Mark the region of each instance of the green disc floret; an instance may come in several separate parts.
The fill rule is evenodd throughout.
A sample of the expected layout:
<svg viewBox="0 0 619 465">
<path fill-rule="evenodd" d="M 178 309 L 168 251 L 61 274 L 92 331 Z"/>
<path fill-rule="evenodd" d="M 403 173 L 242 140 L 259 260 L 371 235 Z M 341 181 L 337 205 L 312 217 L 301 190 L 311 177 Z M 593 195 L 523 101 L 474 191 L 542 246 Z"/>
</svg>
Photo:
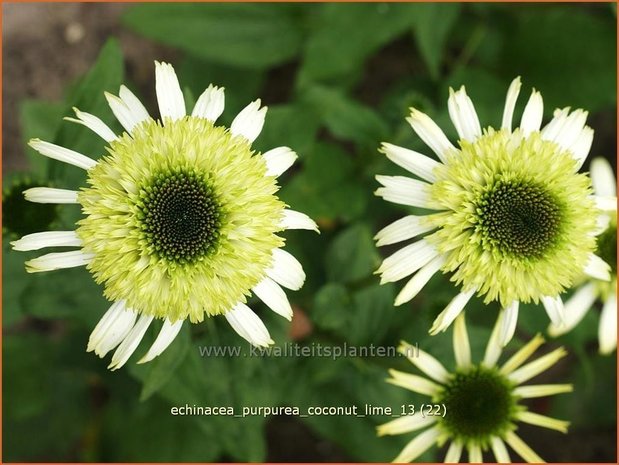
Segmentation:
<svg viewBox="0 0 619 465">
<path fill-rule="evenodd" d="M 517 257 L 536 258 L 541 257 L 554 246 L 562 225 L 561 219 L 562 215 L 560 206 L 555 198 L 540 185 L 514 180 L 508 181 L 501 180 L 491 184 L 481 196 L 477 208 L 479 219 L 476 228 L 482 237 L 482 244 L 489 249 L 497 249 L 505 254 Z"/>
<path fill-rule="evenodd" d="M 204 177 L 190 170 L 178 170 L 159 173 L 152 177 L 140 191 L 141 201 L 139 205 L 140 215 L 140 228 L 153 253 L 170 262 L 182 264 L 191 263 L 204 258 L 214 251 L 217 245 L 221 225 L 220 220 L 221 208 L 213 190 Z"/>
<path fill-rule="evenodd" d="M 495 369 L 481 366 L 474 366 L 463 370 L 457 371 L 447 383 L 436 399 L 437 403 L 445 404 L 446 412 L 445 416 L 440 419 L 440 425 L 450 437 L 465 444 L 476 444 L 486 448 L 492 436 L 502 435 L 514 427 L 512 421 L 517 410 L 516 400 L 513 395 L 513 384 Z"/>
</svg>

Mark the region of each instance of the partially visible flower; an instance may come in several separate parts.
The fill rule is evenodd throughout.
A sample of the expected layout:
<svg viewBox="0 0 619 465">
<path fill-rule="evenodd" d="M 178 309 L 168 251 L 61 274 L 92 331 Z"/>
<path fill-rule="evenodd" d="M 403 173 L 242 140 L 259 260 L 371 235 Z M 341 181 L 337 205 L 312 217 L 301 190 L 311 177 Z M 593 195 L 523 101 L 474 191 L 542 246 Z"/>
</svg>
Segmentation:
<svg viewBox="0 0 619 465">
<path fill-rule="evenodd" d="M 275 195 L 279 188 L 275 179 L 292 165 L 297 156 L 289 147 L 277 147 L 263 154 L 253 152 L 251 145 L 262 130 L 267 109 L 256 100 L 243 109 L 232 122 L 230 129 L 214 125 L 224 108 L 224 90 L 211 85 L 200 96 L 191 114 L 187 115 L 184 98 L 172 65 L 156 62 L 156 91 L 161 121 L 153 119 L 139 100 L 127 87 L 121 86 L 118 96 L 105 93 L 109 105 L 126 132 L 118 136 L 96 116 L 75 109 L 76 118 L 66 119 L 86 126 L 108 142 L 108 154 L 97 161 L 69 149 L 36 139 L 29 144 L 41 154 L 86 170 L 90 186 L 78 192 L 63 189 L 31 188 L 24 193 L 32 202 L 79 203 L 85 215 L 75 231 L 49 231 L 29 235 L 13 243 L 16 250 L 35 250 L 45 247 L 80 247 L 73 251 L 47 254 L 26 263 L 28 271 L 37 272 L 86 265 L 97 282 L 104 285 L 104 294 L 113 304 L 91 334 L 87 349 L 102 357 L 118 346 L 109 365 L 113 370 L 121 367 L 136 349 L 153 319 L 164 320 L 160 333 L 140 363 L 149 361 L 163 352 L 178 334 L 184 321 L 199 322 L 206 316 L 223 315 L 238 334 L 254 345 L 265 346 L 273 343 L 263 322 L 245 303 L 252 292 L 275 312 L 290 320 L 292 316 L 291 307 L 281 286 L 297 291 L 306 279 L 301 264 L 282 248 L 284 240 L 277 234 L 286 229 L 317 229 L 316 224 L 304 214 L 287 208 Z"/>
<path fill-rule="evenodd" d="M 431 214 L 406 216 L 381 230 L 376 236 L 379 246 L 392 244 L 428 234 L 385 259 L 379 269 L 382 283 L 398 281 L 414 274 L 396 298 L 395 304 L 400 305 L 411 300 L 440 269 L 462 290 L 435 320 L 430 333 L 445 331 L 476 293 L 486 302 L 499 301 L 505 315 L 500 333 L 501 344 L 506 344 L 514 334 L 520 302 L 542 302 L 551 320 L 559 322 L 564 312 L 560 296 L 583 273 L 604 280 L 610 279 L 609 266 L 594 254 L 597 219 L 603 209 L 611 208 L 608 199 L 592 197 L 590 178 L 578 173 L 591 147 L 594 131 L 586 125 L 587 111 L 556 110 L 550 123 L 540 130 L 543 114 L 543 102 L 540 93 L 533 90 L 518 128 L 512 130 L 512 119 L 521 84 L 517 77 L 508 88 L 501 129 L 482 129 L 472 102 L 463 87 L 456 92 L 450 90 L 448 106 L 450 116 L 459 136 L 458 146 L 454 146 L 436 124 L 426 115 L 413 108 L 407 120 L 417 134 L 438 157 L 440 162 L 406 148 L 384 143 L 380 150 L 391 160 L 423 180 L 400 176 L 376 176 L 382 186 L 375 193 L 390 202 L 432 210 Z"/>
<path fill-rule="evenodd" d="M 615 206 L 615 210 L 609 210 L 602 223 L 603 229 L 597 239 L 597 247 L 596 254 L 611 266 L 611 277 L 610 282 L 584 276 L 584 280 L 574 293 L 565 303 L 565 311 L 563 320 L 549 326 L 548 331 L 551 336 L 559 336 L 572 330 L 583 318 L 597 299 L 602 300 L 603 306 L 600 318 L 598 332 L 600 353 L 607 355 L 616 350 L 617 344 L 617 211 Z M 593 185 L 594 192 L 598 195 L 608 199 L 609 204 L 616 203 L 616 183 L 615 176 L 610 165 L 605 159 L 599 157 L 592 160 L 590 173 Z"/>
<path fill-rule="evenodd" d="M 479 363 L 472 362 L 468 336 L 463 313 L 454 322 L 453 344 L 457 368 L 451 373 L 435 358 L 421 350 L 417 354 L 406 342 L 401 344 L 399 351 L 429 378 L 390 369 L 390 383 L 430 397 L 431 403 L 444 406 L 444 415 L 424 416 L 418 411 L 411 415 L 403 416 L 377 427 L 377 435 L 397 435 L 425 429 L 409 442 L 392 462 L 411 462 L 434 445 L 441 446 L 450 441 L 444 463 L 459 462 L 464 448 L 468 453 L 468 463 L 482 463 L 482 451 L 492 450 L 498 463 L 510 463 L 510 457 L 506 443 L 521 457 L 529 463 L 544 462 L 516 433 L 518 421 L 566 433 L 569 423 L 532 412 L 522 403 L 523 399 L 549 396 L 572 391 L 572 384 L 521 385 L 551 367 L 566 354 L 564 348 L 559 348 L 533 361 L 524 364 L 545 340 L 538 334 L 502 365 L 496 365 L 501 353 L 500 335 L 501 323 L 497 322 L 488 343 L 483 361 Z"/>
</svg>

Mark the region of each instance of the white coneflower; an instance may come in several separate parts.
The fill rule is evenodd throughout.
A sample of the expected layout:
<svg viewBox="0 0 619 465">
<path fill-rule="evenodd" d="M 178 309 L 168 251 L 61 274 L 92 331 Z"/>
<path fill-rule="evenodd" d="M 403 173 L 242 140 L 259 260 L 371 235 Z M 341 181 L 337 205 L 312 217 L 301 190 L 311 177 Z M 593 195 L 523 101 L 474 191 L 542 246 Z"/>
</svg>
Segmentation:
<svg viewBox="0 0 619 465">
<path fill-rule="evenodd" d="M 428 233 L 425 237 L 403 248 L 384 260 L 378 271 L 383 283 L 397 281 L 414 274 L 396 298 L 396 306 L 412 299 L 438 271 L 449 274 L 461 291 L 437 318 L 430 330 L 431 334 L 443 331 L 451 324 L 474 294 L 483 297 L 485 302 L 499 301 L 505 314 L 500 340 L 504 345 L 513 336 L 520 302 L 541 301 L 553 323 L 560 321 L 564 312 L 559 295 L 568 288 L 582 272 L 605 281 L 610 278 L 608 265 L 594 254 L 597 218 L 603 209 L 612 208 L 609 198 L 592 196 L 590 178 L 578 172 L 588 153 L 592 142 L 593 130 L 585 125 L 587 113 L 583 111 L 556 110 L 553 119 L 542 129 L 543 102 L 539 92 L 533 91 L 524 111 L 519 128 L 512 130 L 512 118 L 521 84 L 517 77 L 509 88 L 500 129 L 482 129 L 472 102 L 463 88 L 455 92 L 451 89 L 448 103 L 449 113 L 460 138 L 455 147 L 436 124 L 426 115 L 414 109 L 407 120 L 420 138 L 431 148 L 440 162 L 414 151 L 384 142 L 381 151 L 392 161 L 418 176 L 421 180 L 400 176 L 376 176 L 382 186 L 375 193 L 391 202 L 434 210 L 430 215 L 409 215 L 386 227 L 377 234 L 378 245 L 394 244 Z"/>
<path fill-rule="evenodd" d="M 455 319 L 453 341 L 456 364 L 456 370 L 450 373 L 437 359 L 422 351 L 417 355 L 408 344 L 402 343 L 399 350 L 429 378 L 390 369 L 390 383 L 430 397 L 433 404 L 444 406 L 444 415 L 424 416 L 418 411 L 413 414 L 400 417 L 378 427 L 378 435 L 398 435 L 426 429 L 409 442 L 393 462 L 411 462 L 434 445 L 441 446 L 449 441 L 449 446 L 444 462 L 451 463 L 460 461 L 463 450 L 468 451 L 468 463 L 482 463 L 482 452 L 491 449 L 498 463 L 510 463 L 510 457 L 506 444 L 528 463 L 544 462 L 516 433 L 518 421 L 567 433 L 568 423 L 529 411 L 521 402 L 522 399 L 548 396 L 571 391 L 573 386 L 566 384 L 522 385 L 527 381 L 548 369 L 566 354 L 564 348 L 559 348 L 533 361 L 524 364 L 544 341 L 540 334 L 533 338 L 502 365 L 496 365 L 501 353 L 500 333 L 501 323 L 497 322 L 488 343 L 483 361 L 479 363 L 473 363 L 463 313 Z"/>
<path fill-rule="evenodd" d="M 229 129 L 214 124 L 224 110 L 224 89 L 210 85 L 200 96 L 191 114 L 187 114 L 179 82 L 171 65 L 156 62 L 156 91 L 161 121 L 154 120 L 128 87 L 121 86 L 119 96 L 106 94 L 109 105 L 126 132 L 117 136 L 98 117 L 75 109 L 76 118 L 66 118 L 92 130 L 108 143 L 108 154 L 97 161 L 66 148 L 35 139 L 29 143 L 40 154 L 86 169 L 89 187 L 78 192 L 59 189 L 36 188 L 25 191 L 26 198 L 34 202 L 79 203 L 85 215 L 75 231 L 52 231 L 29 235 L 14 243 L 16 250 L 33 250 L 53 246 L 79 247 L 79 250 L 48 254 L 27 262 L 27 271 L 36 272 L 86 265 L 97 282 L 104 285 L 104 295 L 114 303 L 91 334 L 88 349 L 102 357 L 117 346 L 110 367 L 120 368 L 135 350 L 153 319 L 163 319 L 163 326 L 156 340 L 140 362 L 152 360 L 170 344 L 187 318 L 194 323 L 202 321 L 205 316 L 224 315 L 235 331 L 254 345 L 265 346 L 272 343 L 268 330 L 258 316 L 245 304 L 248 295 L 254 293 L 278 314 L 290 319 L 293 313 L 282 287 L 295 290 L 302 286 L 305 276 L 299 261 L 281 248 L 285 241 L 276 234 L 286 229 L 318 229 L 307 215 L 286 208 L 276 195 L 279 188 L 275 179 L 292 165 L 298 156 L 288 147 L 279 147 L 262 154 L 253 151 L 251 145 L 262 130 L 267 108 L 260 106 L 260 100 L 253 101 L 237 115 Z"/>
<path fill-rule="evenodd" d="M 611 278 L 609 282 L 593 278 L 585 279 L 570 298 L 565 301 L 565 314 L 562 321 L 551 324 L 548 331 L 551 336 L 559 336 L 572 330 L 582 319 L 598 298 L 603 302 L 602 312 L 600 317 L 598 333 L 600 353 L 607 355 L 616 350 L 617 344 L 617 212 L 616 208 L 608 213 L 602 224 L 601 234 L 597 238 L 597 247 L 596 254 L 611 266 Z M 616 183 L 615 176 L 609 163 L 604 159 L 599 157 L 592 160 L 590 171 L 594 192 L 598 195 L 608 199 L 609 205 L 612 204 L 611 199 L 616 198 Z"/>
</svg>

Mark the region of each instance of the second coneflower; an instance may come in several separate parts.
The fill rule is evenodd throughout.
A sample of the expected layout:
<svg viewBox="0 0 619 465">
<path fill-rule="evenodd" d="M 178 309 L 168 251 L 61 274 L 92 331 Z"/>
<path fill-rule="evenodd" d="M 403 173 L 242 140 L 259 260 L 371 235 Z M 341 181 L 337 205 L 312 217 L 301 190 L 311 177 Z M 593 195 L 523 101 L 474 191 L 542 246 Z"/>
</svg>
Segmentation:
<svg viewBox="0 0 619 465">
<path fill-rule="evenodd" d="M 525 108 L 520 126 L 512 131 L 512 120 L 521 80 L 515 79 L 509 88 L 500 129 L 482 129 L 472 102 L 463 88 L 456 92 L 451 91 L 448 103 L 449 113 L 460 138 L 456 147 L 427 115 L 413 109 L 408 120 L 415 132 L 435 153 L 439 161 L 408 149 L 385 143 L 381 150 L 389 159 L 408 170 L 420 179 L 398 176 L 376 176 L 381 185 L 376 194 L 392 202 L 435 211 L 423 216 L 409 215 L 386 227 L 377 234 L 378 245 L 394 244 L 429 233 L 385 259 L 378 271 L 383 282 L 397 281 L 413 275 L 396 298 L 396 306 L 412 299 L 438 271 L 449 274 L 461 291 L 436 319 L 430 331 L 433 335 L 448 328 L 475 293 L 487 302 L 499 301 L 505 314 L 499 338 L 503 345 L 513 336 L 520 302 L 542 302 L 551 320 L 556 323 L 562 320 L 563 308 L 560 296 L 582 272 L 600 279 L 609 280 L 609 266 L 594 254 L 597 223 L 602 209 L 615 208 L 608 199 L 592 196 L 590 179 L 579 171 L 590 149 L 594 131 L 585 125 L 587 113 L 581 110 L 557 109 L 551 122 L 542 129 L 543 104 L 541 95 L 534 90 Z"/>
</svg>

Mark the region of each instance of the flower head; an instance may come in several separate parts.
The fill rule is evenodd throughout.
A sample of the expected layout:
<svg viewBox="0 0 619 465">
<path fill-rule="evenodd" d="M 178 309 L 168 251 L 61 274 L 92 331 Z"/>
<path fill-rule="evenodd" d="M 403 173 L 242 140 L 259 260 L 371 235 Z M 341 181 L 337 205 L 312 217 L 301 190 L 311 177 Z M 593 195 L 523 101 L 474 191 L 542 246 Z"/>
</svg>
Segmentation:
<svg viewBox="0 0 619 465">
<path fill-rule="evenodd" d="M 375 193 L 388 201 L 436 211 L 424 216 L 409 215 L 386 227 L 377 234 L 378 245 L 392 244 L 429 233 L 385 259 L 378 271 L 382 282 L 398 281 L 415 273 L 396 298 L 396 306 L 412 299 L 436 272 L 448 273 L 461 291 L 438 317 L 430 331 L 433 335 L 447 328 L 475 293 L 486 302 L 498 301 L 506 314 L 500 340 L 504 345 L 513 336 L 520 302 L 542 302 L 553 322 L 562 316 L 559 294 L 566 290 L 582 272 L 608 279 L 608 266 L 594 255 L 598 204 L 592 195 L 590 178 L 578 172 L 592 144 L 593 130 L 585 125 L 587 113 L 581 110 L 557 109 L 551 122 L 540 130 L 543 110 L 542 96 L 534 90 L 524 110 L 520 127 L 512 130 L 512 119 L 521 81 L 516 78 L 509 87 L 501 128 L 482 130 L 472 102 L 463 88 L 455 92 L 451 89 L 448 104 L 450 117 L 459 135 L 459 142 L 455 147 L 428 116 L 414 109 L 407 120 L 418 135 L 435 152 L 440 162 L 414 151 L 384 142 L 381 150 L 390 159 L 421 179 L 398 176 L 376 176 L 382 186 Z"/>
<path fill-rule="evenodd" d="M 616 350 L 617 344 L 617 221 L 616 198 L 616 185 L 615 176 L 610 165 L 605 159 L 599 157 L 592 160 L 590 171 L 594 192 L 602 198 L 606 199 L 606 203 L 611 207 L 601 219 L 596 251 L 596 255 L 609 264 L 611 277 L 609 281 L 599 279 L 595 277 L 583 276 L 578 287 L 572 296 L 565 301 L 565 310 L 563 319 L 550 324 L 548 331 L 551 336 L 559 336 L 572 330 L 593 306 L 596 300 L 600 299 L 603 303 L 598 332 L 599 346 L 600 353 L 608 355 Z"/>
<path fill-rule="evenodd" d="M 467 449 L 469 462 L 481 462 L 483 450 L 492 450 L 498 463 L 511 462 L 506 443 L 521 457 L 528 462 L 542 462 L 541 458 L 515 433 L 519 421 L 567 433 L 568 423 L 529 411 L 521 401 L 528 398 L 548 396 L 571 391 L 573 386 L 566 384 L 521 385 L 527 381 L 548 369 L 567 353 L 563 348 L 559 348 L 533 361 L 524 364 L 544 341 L 538 334 L 502 365 L 496 365 L 501 353 L 500 335 L 502 322 L 497 322 L 488 343 L 483 361 L 479 363 L 472 363 L 464 315 L 456 317 L 453 336 L 456 370 L 450 373 L 438 360 L 421 350 L 412 356 L 410 346 L 403 342 L 399 349 L 418 368 L 431 379 L 391 369 L 388 381 L 393 384 L 430 397 L 432 404 L 442 405 L 444 415 L 424 416 L 418 411 L 411 415 L 406 415 L 379 426 L 377 430 L 379 435 L 389 435 L 402 434 L 425 429 L 408 443 L 393 462 L 409 462 L 414 460 L 433 445 L 441 445 L 450 442 L 444 462 L 459 462 L 463 449 Z"/>
<path fill-rule="evenodd" d="M 317 229 L 316 224 L 304 214 L 288 209 L 276 195 L 279 187 L 275 179 L 296 161 L 296 154 L 288 147 L 279 147 L 262 154 L 253 151 L 251 145 L 262 129 L 267 108 L 260 106 L 260 100 L 251 103 L 240 112 L 229 129 L 214 124 L 224 110 L 224 90 L 211 85 L 200 96 L 191 114 L 187 115 L 183 95 L 172 65 L 156 62 L 156 89 L 161 121 L 153 119 L 135 95 L 122 85 L 118 96 L 105 93 L 109 106 L 127 132 L 117 136 L 96 116 L 75 109 L 76 117 L 66 119 L 86 126 L 107 141 L 108 154 L 97 161 L 71 150 L 35 139 L 29 144 L 41 154 L 86 169 L 89 186 L 77 192 L 59 189 L 34 188 L 26 191 L 26 198 L 35 202 L 79 203 L 85 215 L 75 231 L 45 232 L 29 235 L 12 244 L 19 250 L 31 250 L 52 246 L 73 246 L 80 250 L 45 255 L 26 263 L 28 271 L 35 272 L 86 265 L 97 282 L 104 285 L 104 295 L 114 303 L 92 333 L 88 348 L 102 357 L 118 345 L 110 367 L 117 368 L 123 365 L 136 348 L 153 318 L 164 320 L 161 332 L 142 362 L 148 361 L 161 353 L 177 335 L 184 321 L 199 322 L 206 316 L 223 315 L 237 332 L 254 345 L 265 346 L 272 343 L 268 331 L 258 316 L 245 303 L 252 292 L 278 314 L 290 319 L 293 312 L 281 286 L 295 290 L 302 286 L 305 276 L 299 261 L 281 248 L 285 241 L 277 234 L 286 229 Z"/>
</svg>

